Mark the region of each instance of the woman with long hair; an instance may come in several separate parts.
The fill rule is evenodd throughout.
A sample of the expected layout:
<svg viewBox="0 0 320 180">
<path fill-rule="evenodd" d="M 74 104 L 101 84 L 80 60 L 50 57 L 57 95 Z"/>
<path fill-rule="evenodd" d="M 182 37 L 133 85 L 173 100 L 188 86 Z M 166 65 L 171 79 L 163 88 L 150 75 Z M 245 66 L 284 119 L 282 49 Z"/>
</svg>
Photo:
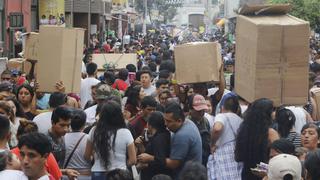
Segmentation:
<svg viewBox="0 0 320 180">
<path fill-rule="evenodd" d="M 124 120 L 120 104 L 114 101 L 110 101 L 104 104 L 99 115 L 99 119 L 96 126 L 90 131 L 85 153 L 85 158 L 90 161 L 93 154 L 94 159 L 94 163 L 91 170 L 92 174 L 92 180 L 98 180 L 106 178 L 106 172 L 119 168 L 120 169 L 125 169 L 129 166 L 136 164 L 136 155 L 133 137 L 130 132 L 126 127 L 125 120 Z"/>
<path fill-rule="evenodd" d="M 280 107 L 276 112 L 275 120 L 278 126 L 278 132 L 281 138 L 285 138 L 286 139 L 295 145 L 296 149 L 298 147 L 301 147 L 301 139 L 300 134 L 295 131 L 294 127 L 296 119 L 294 113 L 290 110 L 283 107 Z"/>
<path fill-rule="evenodd" d="M 141 101 L 145 95 L 144 91 L 141 85 L 137 85 L 128 88 L 126 93 L 125 96 L 127 97 L 127 101 L 125 105 L 125 110 L 126 110 L 131 113 L 131 117 L 135 116 L 139 111 L 140 109 L 140 105 Z"/>
<path fill-rule="evenodd" d="M 34 92 L 33 88 L 30 85 L 24 84 L 20 86 L 19 86 L 17 90 L 17 94 L 16 95 L 17 99 L 22 106 L 24 112 L 28 120 L 33 120 L 33 119 L 36 115 L 36 110 L 34 98 Z"/>
<path fill-rule="evenodd" d="M 259 180 L 263 178 L 256 176 L 251 172 L 251 168 L 255 168 L 258 163 L 262 162 L 267 163 L 269 159 L 269 145 L 275 140 L 279 139 L 279 136 L 277 132 L 271 128 L 270 128 L 272 121 L 271 115 L 273 111 L 273 103 L 271 100 L 263 98 L 255 101 L 249 106 L 244 116 L 244 120 L 240 126 L 236 140 L 235 153 L 235 157 L 236 161 L 243 163 L 243 169 L 241 175 L 242 179 Z"/>
</svg>

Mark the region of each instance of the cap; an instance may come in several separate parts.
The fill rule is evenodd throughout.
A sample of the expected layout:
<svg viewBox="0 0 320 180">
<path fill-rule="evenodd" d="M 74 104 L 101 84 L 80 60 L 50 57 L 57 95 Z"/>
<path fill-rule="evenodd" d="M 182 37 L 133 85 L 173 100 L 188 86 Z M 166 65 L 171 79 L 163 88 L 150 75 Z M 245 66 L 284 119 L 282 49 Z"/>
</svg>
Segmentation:
<svg viewBox="0 0 320 180">
<path fill-rule="evenodd" d="M 109 85 L 105 84 L 102 84 L 98 85 L 96 89 L 96 93 L 95 98 L 101 100 L 108 98 L 111 94 L 111 89 L 112 89 Z"/>
<path fill-rule="evenodd" d="M 205 99 L 202 95 L 196 94 L 193 98 L 193 103 L 192 105 L 193 109 L 197 110 L 195 111 L 208 110 L 208 107 Z"/>
<path fill-rule="evenodd" d="M 17 75 L 15 76 L 19 75 L 19 70 L 15 69 L 11 70 L 11 75 Z"/>
<path fill-rule="evenodd" d="M 301 180 L 301 174 L 302 168 L 301 163 L 298 158 L 292 155 L 286 154 L 279 154 L 271 159 L 269 162 L 268 173 L 268 178 L 274 180 L 283 180 L 284 176 L 288 175 L 288 174 L 292 175 L 293 179 L 294 180 Z"/>
</svg>

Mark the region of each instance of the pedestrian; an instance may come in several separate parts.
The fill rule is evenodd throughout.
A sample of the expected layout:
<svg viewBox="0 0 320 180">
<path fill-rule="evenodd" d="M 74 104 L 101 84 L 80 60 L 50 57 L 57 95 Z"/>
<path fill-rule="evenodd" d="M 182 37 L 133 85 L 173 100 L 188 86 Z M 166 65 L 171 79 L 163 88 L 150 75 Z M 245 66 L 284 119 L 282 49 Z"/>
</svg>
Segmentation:
<svg viewBox="0 0 320 180">
<path fill-rule="evenodd" d="M 21 165 L 20 161 L 16 155 L 7 150 L 2 150 L 4 151 L 0 151 L 0 179 L 20 180 L 28 180 L 28 179 L 21 170 Z"/>
<path fill-rule="evenodd" d="M 141 71 L 140 76 L 140 80 L 142 84 L 143 89 L 146 95 L 149 96 L 156 92 L 156 87 L 155 87 L 151 84 L 152 80 L 152 75 L 150 71 L 148 70 L 143 70 L 145 71 Z"/>
<path fill-rule="evenodd" d="M 319 149 L 308 153 L 304 162 L 304 166 L 306 170 L 306 177 L 303 178 L 306 180 L 316 180 L 320 179 L 320 170 L 319 172 L 320 164 L 320 151 Z"/>
<path fill-rule="evenodd" d="M 125 94 L 125 95 L 127 98 L 127 100 L 124 107 L 126 111 L 130 112 L 130 118 L 136 116 L 140 109 L 141 102 L 143 98 L 144 98 L 146 94 L 145 94 L 143 89 L 141 85 L 136 85 L 132 84 L 127 90 Z"/>
<path fill-rule="evenodd" d="M 315 124 L 313 123 L 309 123 L 305 125 L 304 125 L 301 131 L 301 138 L 302 146 L 308 150 L 310 153 L 310 151 L 314 151 L 318 149 L 319 145 L 319 141 L 320 131 L 319 127 Z"/>
<path fill-rule="evenodd" d="M 263 179 L 266 180 L 285 180 L 289 179 L 294 180 L 301 180 L 301 175 L 302 169 L 301 164 L 298 158 L 293 155 L 287 154 L 280 154 L 270 159 L 268 167 L 268 174 L 266 178 Z"/>
<path fill-rule="evenodd" d="M 86 67 L 86 71 L 88 75 L 89 76 L 85 79 L 81 80 L 81 87 L 80 94 L 81 104 L 81 108 L 84 108 L 87 102 L 91 100 L 92 100 L 92 96 L 91 87 L 96 85 L 101 82 L 97 79 L 96 80 L 97 68 L 97 64 L 92 62 L 93 63 L 88 63 Z"/>
<path fill-rule="evenodd" d="M 21 104 L 24 112 L 28 120 L 33 120 L 33 119 L 36 115 L 35 111 L 36 109 L 35 104 L 31 103 L 33 102 L 34 95 L 34 91 L 33 89 L 30 85 L 26 84 L 22 84 L 24 85 L 19 86 L 17 90 L 17 94 L 16 95 L 18 100 Z"/>
</svg>

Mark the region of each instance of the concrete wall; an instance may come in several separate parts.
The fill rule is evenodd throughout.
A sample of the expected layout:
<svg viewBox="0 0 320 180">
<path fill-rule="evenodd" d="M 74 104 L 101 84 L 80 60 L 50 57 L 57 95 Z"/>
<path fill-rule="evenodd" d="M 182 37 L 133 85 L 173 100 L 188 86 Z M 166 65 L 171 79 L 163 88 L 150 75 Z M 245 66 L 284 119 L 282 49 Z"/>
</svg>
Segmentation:
<svg viewBox="0 0 320 180">
<path fill-rule="evenodd" d="M 24 16 L 24 27 L 25 27 L 27 31 L 31 31 L 31 0 L 6 0 L 6 16 L 8 17 L 10 12 L 22 12 Z M 6 26 L 9 27 L 9 19 L 7 18 Z"/>
<path fill-rule="evenodd" d="M 91 1 L 91 13 L 95 13 L 99 14 L 103 13 L 103 5 L 102 0 L 77 0 L 73 0 L 73 12 L 82 13 L 88 13 L 89 11 L 89 2 Z M 72 0 L 65 0 L 65 11 L 67 12 L 71 12 L 72 8 Z"/>
</svg>

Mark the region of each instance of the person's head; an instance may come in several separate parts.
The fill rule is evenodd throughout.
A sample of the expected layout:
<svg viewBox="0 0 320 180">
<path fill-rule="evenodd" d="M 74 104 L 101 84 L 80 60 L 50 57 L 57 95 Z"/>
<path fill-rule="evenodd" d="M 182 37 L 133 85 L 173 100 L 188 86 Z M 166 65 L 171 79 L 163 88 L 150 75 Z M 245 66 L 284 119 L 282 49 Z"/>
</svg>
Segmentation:
<svg viewBox="0 0 320 180">
<path fill-rule="evenodd" d="M 85 126 L 86 122 L 86 113 L 82 110 L 78 109 L 74 109 L 72 112 L 71 123 L 71 128 L 73 132 L 78 132 L 82 130 Z"/>
<path fill-rule="evenodd" d="M 201 163 L 197 162 L 190 161 L 186 163 L 180 174 L 179 180 L 207 180 L 207 171 L 206 169 Z"/>
<path fill-rule="evenodd" d="M 169 98 L 170 98 L 172 97 L 170 91 L 168 90 L 163 90 L 165 91 L 160 91 L 159 95 L 158 96 L 159 101 L 160 105 L 165 106 L 168 102 Z"/>
<path fill-rule="evenodd" d="M 65 106 L 60 106 L 53 110 L 51 119 L 52 127 L 51 126 L 52 134 L 53 132 L 56 136 L 60 137 L 64 136 L 68 131 L 69 133 L 69 126 L 70 128 L 72 114 L 70 108 L 69 108 Z"/>
<path fill-rule="evenodd" d="M 319 142 L 320 129 L 319 128 L 316 124 L 311 123 L 307 123 L 309 124 L 304 125 L 301 131 L 301 140 L 302 146 L 306 148 L 310 151 L 317 149 Z"/>
<path fill-rule="evenodd" d="M 296 119 L 294 113 L 290 110 L 283 107 L 281 107 L 276 111 L 275 120 L 278 124 L 278 132 L 281 137 L 286 138 L 289 134 L 291 129 L 294 127 Z"/>
<path fill-rule="evenodd" d="M 270 156 L 269 154 L 270 159 L 279 154 L 289 154 L 294 155 L 295 153 L 295 147 L 289 140 L 282 138 L 281 139 L 275 140 L 275 141 L 271 143 L 270 148 Z"/>
<path fill-rule="evenodd" d="M 30 105 L 32 101 L 32 99 L 34 95 L 34 93 L 33 89 L 30 85 L 24 84 L 20 86 L 19 86 L 17 90 L 17 94 L 16 95 L 19 102 L 23 105 Z"/>
<path fill-rule="evenodd" d="M 13 110 L 8 102 L 4 101 L 0 101 L 0 114 L 6 116 L 9 120 L 13 122 L 14 120 L 14 114 Z"/>
<path fill-rule="evenodd" d="M 67 96 L 63 93 L 59 92 L 55 92 L 51 94 L 49 100 L 49 106 L 54 109 L 55 108 L 56 108 L 62 105 L 66 104 L 67 100 Z"/>
<path fill-rule="evenodd" d="M 155 99 L 151 96 L 145 96 L 141 101 L 141 108 L 143 113 L 143 117 L 147 118 L 150 114 L 156 110 L 157 103 Z"/>
<path fill-rule="evenodd" d="M 12 170 L 21 170 L 21 165 L 20 161 L 17 156 L 8 150 L 0 150 L 0 172 L 7 169 Z"/>
<path fill-rule="evenodd" d="M 128 77 L 128 70 L 124 68 L 122 69 L 120 69 L 118 74 L 119 78 L 120 79 L 124 81 L 126 81 Z"/>
<path fill-rule="evenodd" d="M 96 128 L 94 132 L 94 146 L 96 149 L 97 154 L 100 156 L 102 162 L 104 167 L 108 168 L 110 164 L 110 152 L 114 146 L 115 141 L 115 137 L 111 138 L 112 136 L 116 136 L 116 133 L 118 129 L 125 128 L 126 126 L 125 121 L 123 117 L 121 106 L 120 104 L 114 101 L 108 101 L 103 105 L 99 114 L 99 119 L 97 123 Z"/>
<path fill-rule="evenodd" d="M 128 71 L 129 72 L 136 72 L 136 66 L 133 64 L 128 64 L 127 63 L 126 68 Z"/>
<path fill-rule="evenodd" d="M 306 158 L 304 162 L 304 166 L 306 170 L 306 175 L 305 180 L 316 180 L 320 179 L 320 170 L 319 172 L 320 166 L 320 151 L 319 149 L 314 151 L 309 152 L 306 156 Z"/>
<path fill-rule="evenodd" d="M 116 169 L 109 171 L 106 176 L 106 179 L 111 180 L 134 180 L 132 174 L 131 175 L 130 171 L 121 169 Z"/>
<path fill-rule="evenodd" d="M 168 70 L 171 74 L 175 73 L 176 70 L 174 62 L 170 60 L 165 60 L 167 61 L 162 61 L 159 68 L 159 71 L 164 70 Z"/>
<path fill-rule="evenodd" d="M 17 100 L 15 97 L 7 97 L 5 100 L 7 101 L 13 111 L 15 117 L 25 117 L 25 114 L 21 105 Z"/>
<path fill-rule="evenodd" d="M 126 94 L 128 98 L 127 100 L 127 104 L 131 104 L 132 106 L 139 107 L 141 101 L 145 96 L 145 95 L 144 91 L 141 85 L 134 85 L 136 86 L 131 85 L 127 90 Z"/>
<path fill-rule="evenodd" d="M 192 119 L 199 120 L 202 118 L 203 118 L 205 111 L 209 109 L 208 108 L 205 98 L 201 95 L 199 94 L 195 94 L 190 97 L 189 103 L 190 115 Z"/>
<path fill-rule="evenodd" d="M 141 71 L 140 78 L 140 80 L 142 84 L 143 88 L 149 88 L 151 84 L 152 76 L 151 72 L 147 70 L 143 71 Z"/>
<path fill-rule="evenodd" d="M 1 77 L 1 82 L 7 81 L 10 82 L 11 80 L 11 74 L 10 70 L 6 70 L 2 72 Z"/>
<path fill-rule="evenodd" d="M 148 131 L 153 133 L 152 134 L 153 136 L 155 132 L 161 132 L 166 130 L 165 122 L 164 121 L 163 114 L 161 112 L 158 111 L 152 112 L 148 118 Z"/>
<path fill-rule="evenodd" d="M 92 62 L 88 63 L 86 67 L 86 71 L 89 76 L 93 76 L 96 75 L 97 69 L 97 64 Z"/>
<path fill-rule="evenodd" d="M 17 139 L 19 139 L 22 135 L 34 132 L 38 132 L 38 128 L 37 124 L 31 121 L 25 119 L 21 119 L 23 120 L 20 120 L 20 122 L 17 132 Z"/>
<path fill-rule="evenodd" d="M 20 155 L 21 159 L 22 169 L 25 175 L 30 179 L 37 179 L 46 174 L 46 169 L 45 165 L 49 154 L 52 150 L 52 147 L 50 141 L 46 135 L 40 133 L 34 132 L 33 133 L 29 133 L 24 135 L 19 138 L 18 146 L 20 150 Z"/>
<path fill-rule="evenodd" d="M 230 112 L 240 115 L 241 113 L 241 111 L 238 97 L 235 95 L 231 95 L 229 96 L 224 99 L 223 100 L 221 111 L 221 112 L 225 113 L 223 112 Z"/>
<path fill-rule="evenodd" d="M 172 178 L 170 176 L 162 174 L 158 174 L 158 175 L 153 176 L 151 180 L 172 180 Z"/>
<path fill-rule="evenodd" d="M 95 98 L 98 104 L 102 102 L 109 97 L 112 93 L 112 87 L 106 84 L 101 84 L 103 83 L 96 85 L 95 94 Z"/>
<path fill-rule="evenodd" d="M 0 115 L 0 141 L 9 141 L 11 136 L 10 129 L 10 123 L 8 117 L 4 116 L 5 115 Z"/>
<path fill-rule="evenodd" d="M 105 82 L 106 83 L 111 86 L 114 82 L 115 82 L 116 78 L 114 73 L 110 71 L 106 71 L 104 74 Z"/>
<path fill-rule="evenodd" d="M 271 180 L 301 180 L 301 176 L 302 168 L 301 163 L 298 158 L 292 155 L 288 154 L 279 154 L 271 159 L 269 162 L 268 171 L 268 179 Z"/>
<path fill-rule="evenodd" d="M 168 129 L 173 132 L 176 132 L 183 124 L 185 120 L 185 116 L 183 111 L 179 104 L 175 102 L 171 102 L 166 105 L 164 115 L 165 124 Z"/>
<path fill-rule="evenodd" d="M 165 79 L 159 79 L 156 83 L 156 87 L 158 95 L 161 91 L 168 90 L 169 90 L 169 80 Z"/>
<path fill-rule="evenodd" d="M 212 102 L 210 98 L 211 97 L 206 96 L 208 97 L 205 97 L 206 103 L 208 107 L 208 110 L 204 111 L 207 112 L 205 113 L 212 114 Z"/>
<path fill-rule="evenodd" d="M 170 72 L 167 70 L 163 70 L 159 71 L 159 79 L 166 79 L 170 81 L 172 77 L 170 76 L 172 76 Z"/>
</svg>

